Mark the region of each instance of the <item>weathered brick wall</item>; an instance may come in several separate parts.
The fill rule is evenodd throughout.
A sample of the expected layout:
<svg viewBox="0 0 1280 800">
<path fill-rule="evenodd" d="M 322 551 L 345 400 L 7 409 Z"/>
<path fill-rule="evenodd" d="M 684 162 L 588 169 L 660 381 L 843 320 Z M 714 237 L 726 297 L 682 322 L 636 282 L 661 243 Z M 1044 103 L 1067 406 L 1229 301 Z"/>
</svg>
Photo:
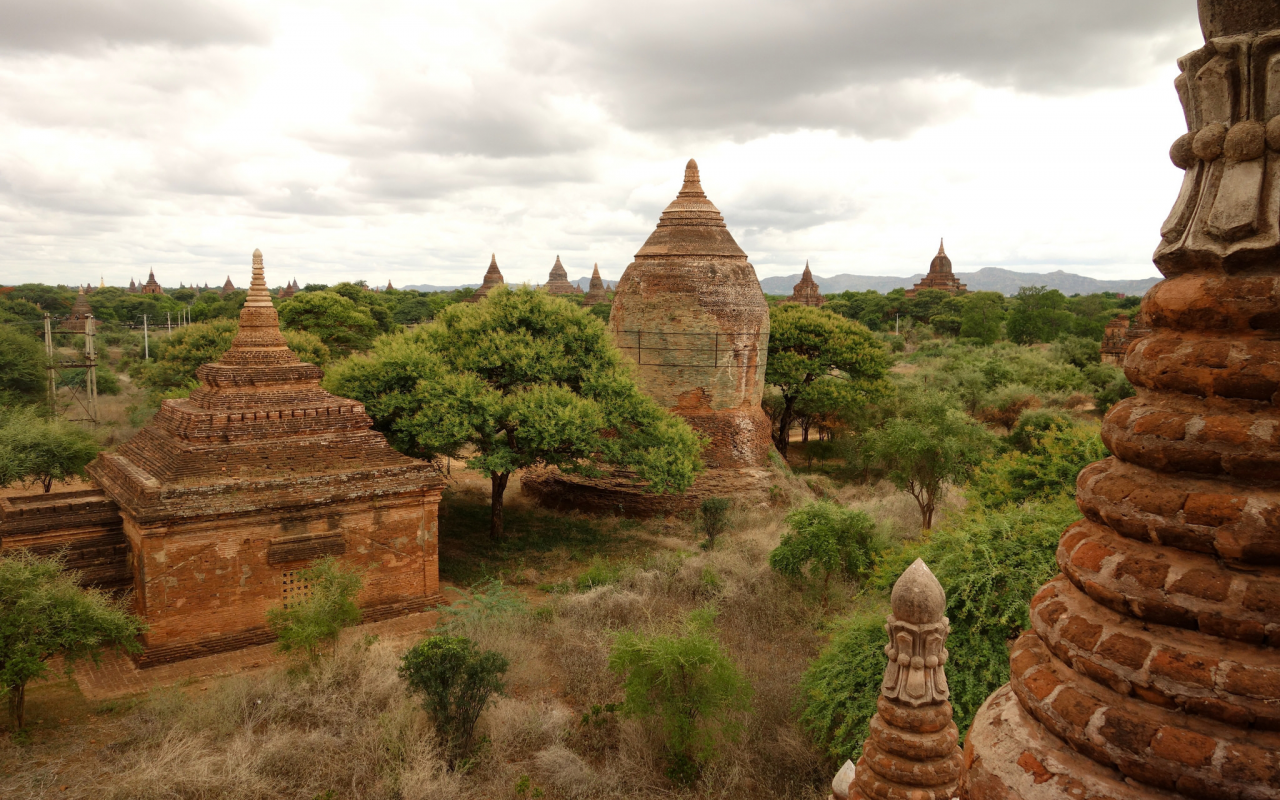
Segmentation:
<svg viewBox="0 0 1280 800">
<path fill-rule="evenodd" d="M 63 551 L 67 568 L 78 571 L 84 586 L 94 586 L 115 592 L 127 590 L 133 583 L 128 561 L 129 548 L 117 505 L 101 491 L 94 489 L 33 494 L 0 499 L 0 552 L 22 548 L 46 556 Z"/>
<path fill-rule="evenodd" d="M 623 470 L 617 470 L 604 477 L 587 479 L 561 473 L 555 469 L 535 468 L 522 473 L 520 489 L 546 507 L 562 510 L 580 510 L 601 513 L 620 513 L 627 516 L 642 517 L 667 515 L 698 508 L 704 498 L 726 497 L 745 503 L 767 501 L 773 475 L 768 469 L 756 468 L 709 470 L 701 475 L 690 489 L 680 494 L 659 494 L 644 491 L 643 485 L 633 482 L 634 474 Z"/>
</svg>

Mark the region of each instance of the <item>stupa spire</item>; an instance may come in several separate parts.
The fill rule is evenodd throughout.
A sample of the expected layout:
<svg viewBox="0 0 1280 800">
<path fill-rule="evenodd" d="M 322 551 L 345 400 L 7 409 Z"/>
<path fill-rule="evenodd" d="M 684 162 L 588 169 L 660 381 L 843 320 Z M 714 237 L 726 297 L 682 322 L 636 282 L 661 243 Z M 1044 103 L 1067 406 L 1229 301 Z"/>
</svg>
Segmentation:
<svg viewBox="0 0 1280 800">
<path fill-rule="evenodd" d="M 941 256 L 945 256 L 944 242 L 943 238 L 940 238 L 940 243 L 939 250 L 937 255 Z"/>
</svg>

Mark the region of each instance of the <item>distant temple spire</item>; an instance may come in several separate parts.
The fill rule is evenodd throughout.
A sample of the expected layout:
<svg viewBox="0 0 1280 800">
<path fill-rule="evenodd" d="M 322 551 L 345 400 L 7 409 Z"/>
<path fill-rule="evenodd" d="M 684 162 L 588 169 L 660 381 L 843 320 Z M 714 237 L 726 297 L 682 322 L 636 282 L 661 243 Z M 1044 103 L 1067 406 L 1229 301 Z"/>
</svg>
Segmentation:
<svg viewBox="0 0 1280 800">
<path fill-rule="evenodd" d="M 907 297 L 914 297 L 919 290 L 926 289 L 935 289 L 945 291 L 953 295 L 967 292 L 967 287 L 956 278 L 952 270 L 952 262 L 945 252 L 943 239 L 941 238 L 938 252 L 931 262 L 928 274 L 905 293 Z"/>
<path fill-rule="evenodd" d="M 561 262 L 559 255 L 557 255 L 548 280 L 544 287 L 549 293 L 555 295 L 582 294 L 581 288 L 569 282 L 567 272 Z"/>
<path fill-rule="evenodd" d="M 491 254 L 491 262 L 485 274 L 482 284 L 471 297 L 467 298 L 467 302 L 478 302 L 485 297 L 496 287 L 505 285 L 503 277 L 498 267 L 496 260 L 496 254 Z"/>
<path fill-rule="evenodd" d="M 783 302 L 795 303 L 813 307 L 822 307 L 824 299 L 820 292 L 819 287 L 813 279 L 809 264 L 807 260 L 800 282 L 793 287 L 793 293 Z"/>
<path fill-rule="evenodd" d="M 608 298 L 606 288 L 599 272 L 598 263 L 593 266 L 593 271 L 588 290 L 583 299 L 584 304 L 589 305 L 593 305 L 608 302 Z"/>
</svg>

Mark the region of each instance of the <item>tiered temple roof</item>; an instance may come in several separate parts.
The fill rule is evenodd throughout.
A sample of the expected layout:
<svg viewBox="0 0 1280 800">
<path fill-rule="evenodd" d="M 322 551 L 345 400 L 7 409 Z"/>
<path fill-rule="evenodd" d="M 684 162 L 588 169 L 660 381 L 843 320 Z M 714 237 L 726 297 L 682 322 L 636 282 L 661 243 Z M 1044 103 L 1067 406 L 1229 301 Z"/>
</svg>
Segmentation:
<svg viewBox="0 0 1280 800">
<path fill-rule="evenodd" d="M 608 302 L 608 298 L 607 291 L 598 269 L 598 262 L 593 267 L 593 271 L 588 290 L 583 299 L 584 304 L 593 305 Z"/>
<path fill-rule="evenodd" d="M 914 297 L 917 292 L 922 289 L 938 289 L 954 295 L 966 291 L 967 287 L 956 278 L 952 270 L 952 262 L 945 252 L 943 244 L 940 239 L 939 251 L 931 262 L 928 274 L 919 282 L 906 292 L 906 297 Z"/>
<path fill-rule="evenodd" d="M 293 296 L 299 289 L 295 278 L 288 283 L 279 293 L 279 298 L 286 299 Z"/>
<path fill-rule="evenodd" d="M 821 307 L 825 301 L 812 275 L 812 274 L 807 260 L 800 282 L 793 287 L 793 293 L 784 301 L 814 307 Z"/>
<path fill-rule="evenodd" d="M 225 296 L 230 293 L 236 291 L 236 289 L 229 275 L 228 275 L 219 293 L 221 296 Z"/>
<path fill-rule="evenodd" d="M 554 295 L 582 294 L 581 288 L 569 282 L 567 273 L 561 262 L 560 258 L 557 254 L 555 262 L 550 272 L 548 281 L 543 288 L 550 293 Z"/>
<path fill-rule="evenodd" d="M 127 292 L 132 293 L 138 293 L 138 288 L 136 282 L 132 277 L 127 290 Z"/>
<path fill-rule="evenodd" d="M 80 287 L 75 301 L 68 315 L 59 325 L 60 330 L 84 333 L 86 328 L 85 322 L 87 317 L 92 314 L 92 309 L 89 304 L 85 289 Z"/>
<path fill-rule="evenodd" d="M 491 262 L 484 276 L 482 284 L 471 296 L 467 298 L 466 302 L 478 302 L 488 295 L 494 288 L 505 285 L 503 277 L 498 267 L 496 260 L 496 254 L 491 254 Z"/>
<path fill-rule="evenodd" d="M 148 279 L 141 289 L 141 294 L 164 294 L 163 290 L 154 275 L 154 270 L 150 270 Z"/>
</svg>

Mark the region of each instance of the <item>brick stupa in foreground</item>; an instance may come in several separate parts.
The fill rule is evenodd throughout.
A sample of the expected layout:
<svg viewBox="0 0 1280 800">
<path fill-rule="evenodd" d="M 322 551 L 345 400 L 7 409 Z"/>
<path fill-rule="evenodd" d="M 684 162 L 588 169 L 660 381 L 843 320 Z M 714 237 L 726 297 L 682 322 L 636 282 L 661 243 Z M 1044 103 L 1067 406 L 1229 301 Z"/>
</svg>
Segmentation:
<svg viewBox="0 0 1280 800">
<path fill-rule="evenodd" d="M 218 362 L 199 367 L 199 386 L 188 399 L 166 400 L 151 422 L 114 453 L 104 454 L 88 468 L 93 479 L 118 506 L 130 548 L 137 612 L 149 626 L 140 663 L 147 665 L 270 641 L 264 613 L 308 592 L 294 574 L 319 556 L 332 555 L 362 572 L 364 584 L 357 601 L 367 622 L 417 611 L 439 602 L 436 520 L 442 481 L 431 464 L 408 458 L 391 449 L 358 402 L 330 395 L 320 387 L 321 369 L 300 361 L 283 340 L 264 278 L 261 253 L 254 251 L 252 281 L 234 343 Z"/>
<path fill-rule="evenodd" d="M 1142 306 L 1152 331 L 1127 350 L 1124 370 L 1138 393 L 1107 414 L 1101 435 L 1114 456 L 1083 469 L 1077 481 L 1077 500 L 1085 519 L 1065 530 L 1056 553 L 1061 572 L 1032 599 L 1031 628 L 1011 648 L 1011 681 L 986 700 L 967 735 L 962 793 L 971 800 L 1145 800 L 1151 798 L 1280 799 L 1280 409 L 1280 69 L 1280 3 L 1200 0 L 1206 47 L 1181 58 L 1177 84 L 1190 132 L 1175 142 L 1170 155 L 1187 174 L 1154 258 L 1165 279 L 1148 292 Z"/>
<path fill-rule="evenodd" d="M 553 470 L 530 471 L 523 480 L 523 488 L 548 503 L 566 507 L 620 510 L 636 514 L 664 513 L 697 505 L 705 496 L 744 496 L 767 491 L 771 476 L 766 467 L 771 446 L 771 423 L 761 408 L 769 332 L 769 310 L 754 269 L 730 233 L 721 214 L 702 191 L 697 163 L 688 161 L 683 186 L 618 282 L 609 323 L 614 340 L 624 355 L 636 364 L 638 386 L 665 408 L 682 417 L 710 440 L 702 455 L 708 469 L 685 495 L 656 495 L 642 492 L 622 470 L 600 480 L 564 476 Z"/>
</svg>

